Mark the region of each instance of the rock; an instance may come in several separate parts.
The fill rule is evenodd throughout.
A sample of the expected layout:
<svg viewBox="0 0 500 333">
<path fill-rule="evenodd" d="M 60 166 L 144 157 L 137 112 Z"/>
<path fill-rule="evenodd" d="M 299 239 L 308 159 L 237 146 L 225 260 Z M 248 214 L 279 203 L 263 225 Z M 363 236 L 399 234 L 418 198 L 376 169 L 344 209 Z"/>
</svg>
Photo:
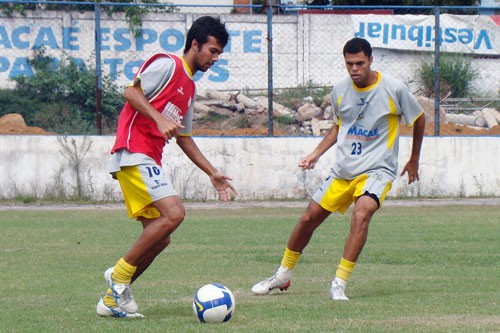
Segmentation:
<svg viewBox="0 0 500 333">
<path fill-rule="evenodd" d="M 321 132 L 321 130 L 319 124 L 319 120 L 316 118 L 312 118 L 311 121 L 311 129 L 314 136 L 320 136 Z"/>
<path fill-rule="evenodd" d="M 219 91 L 213 90 L 206 90 L 206 94 L 207 98 L 212 99 L 224 101 L 230 101 L 231 99 L 231 95 Z"/>
<path fill-rule="evenodd" d="M 434 99 L 422 96 L 416 96 L 416 98 L 423 110 L 426 118 L 426 123 L 435 122 L 435 106 Z M 439 111 L 440 119 L 440 123 L 446 122 L 447 120 L 446 118 L 447 114 L 445 110 L 445 109 L 440 106 Z M 403 120 L 404 122 L 404 117 Z"/>
<path fill-rule="evenodd" d="M 195 102 L 194 107 L 194 111 L 197 112 L 204 113 L 208 113 L 209 110 L 210 112 L 210 107 L 204 104 L 199 102 Z"/>
<path fill-rule="evenodd" d="M 322 105 L 321 103 L 321 108 L 327 108 L 325 107 L 329 106 L 331 107 L 332 103 L 331 98 L 332 97 L 331 93 L 328 94 L 323 97 Z"/>
<path fill-rule="evenodd" d="M 484 127 L 486 124 L 484 117 L 475 115 L 455 114 L 447 114 L 446 117 L 448 123 L 451 123 L 461 125 L 473 126 L 480 127 Z"/>
<path fill-rule="evenodd" d="M 244 93 L 239 92 L 235 97 L 235 99 L 237 103 L 241 103 L 243 104 L 245 108 L 256 109 L 260 106 L 259 105 L 257 102 L 243 94 Z"/>
<path fill-rule="evenodd" d="M 494 109 L 490 108 L 486 108 L 482 110 L 481 111 L 481 112 L 485 120 L 488 127 L 489 128 L 500 125 L 495 114 L 499 112 Z"/>
<path fill-rule="evenodd" d="M 322 120 L 324 121 L 319 121 L 319 127 L 321 131 L 328 130 L 329 130 L 333 127 L 334 123 L 333 121 L 327 120 Z"/>
<path fill-rule="evenodd" d="M 306 103 L 298 109 L 296 116 L 297 121 L 302 122 L 318 117 L 321 113 L 321 108 L 320 108 L 315 105 L 310 103 Z"/>
<path fill-rule="evenodd" d="M 282 105 L 275 102 L 273 102 L 273 112 L 274 116 L 293 115 L 295 114 L 295 112 L 288 108 Z M 255 101 L 259 104 L 258 105 L 267 109 L 269 101 L 267 97 L 262 96 L 258 96 Z"/>
<path fill-rule="evenodd" d="M 330 119 L 335 116 L 333 114 L 333 109 L 331 105 L 327 105 L 323 110 L 323 119 Z"/>
<path fill-rule="evenodd" d="M 308 96 L 303 98 L 303 102 L 308 103 L 314 103 L 314 98 L 312 96 Z"/>
</svg>

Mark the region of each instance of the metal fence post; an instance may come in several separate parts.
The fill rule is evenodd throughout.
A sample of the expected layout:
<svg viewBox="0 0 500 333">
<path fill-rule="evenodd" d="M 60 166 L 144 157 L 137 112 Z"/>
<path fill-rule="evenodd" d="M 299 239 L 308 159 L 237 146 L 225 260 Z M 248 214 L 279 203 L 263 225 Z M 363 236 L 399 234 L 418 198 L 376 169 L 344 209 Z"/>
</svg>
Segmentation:
<svg viewBox="0 0 500 333">
<path fill-rule="evenodd" d="M 96 118 L 96 127 L 98 135 L 102 135 L 102 79 L 101 56 L 101 42 L 100 19 L 100 6 L 99 2 L 94 2 L 95 10 L 95 53 L 96 88 L 96 110 L 95 114 Z"/>
<path fill-rule="evenodd" d="M 268 136 L 274 136 L 273 111 L 273 63 L 272 59 L 273 54 L 272 47 L 273 42 L 272 39 L 272 9 L 273 11 L 272 5 L 270 0 L 267 9 L 267 28 L 268 38 L 267 36 L 268 44 L 268 104 Z"/>
<path fill-rule="evenodd" d="M 434 78 L 435 100 L 435 114 L 434 121 L 435 123 L 434 136 L 439 136 L 440 128 L 439 129 L 440 118 L 440 114 L 439 110 L 440 106 L 440 81 L 439 77 L 440 71 L 440 46 L 441 42 L 440 23 L 440 6 L 434 7 L 435 21 L 435 61 Z"/>
</svg>

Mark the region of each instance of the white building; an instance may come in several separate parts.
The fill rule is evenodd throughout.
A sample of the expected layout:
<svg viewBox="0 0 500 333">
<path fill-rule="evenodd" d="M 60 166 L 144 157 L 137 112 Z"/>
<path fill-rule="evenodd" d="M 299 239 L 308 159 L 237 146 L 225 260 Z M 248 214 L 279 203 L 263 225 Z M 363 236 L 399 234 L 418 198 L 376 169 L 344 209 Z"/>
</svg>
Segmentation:
<svg viewBox="0 0 500 333">
<path fill-rule="evenodd" d="M 221 13 L 219 14 L 229 13 L 233 11 L 233 5 L 250 5 L 259 3 L 258 1 L 246 0 L 164 0 L 176 5 L 177 5 L 181 12 L 202 13 Z M 270 0 L 275 5 L 281 4 L 284 5 L 295 5 L 303 3 L 301 0 Z M 251 11 L 243 11 L 242 12 L 248 13 Z"/>
<path fill-rule="evenodd" d="M 234 0 L 169 0 L 167 1 L 177 6 L 180 10 L 180 12 L 203 13 L 230 13 L 232 9 L 232 5 L 234 4 Z M 223 6 L 221 7 L 215 7 L 217 6 Z"/>
</svg>

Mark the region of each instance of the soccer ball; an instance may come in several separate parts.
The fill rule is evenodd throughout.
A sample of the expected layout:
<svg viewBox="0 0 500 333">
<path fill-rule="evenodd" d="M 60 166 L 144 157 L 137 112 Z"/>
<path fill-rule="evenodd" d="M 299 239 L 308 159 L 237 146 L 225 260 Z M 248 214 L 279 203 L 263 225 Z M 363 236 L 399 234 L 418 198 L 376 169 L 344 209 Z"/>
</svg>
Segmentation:
<svg viewBox="0 0 500 333">
<path fill-rule="evenodd" d="M 230 320 L 235 310 L 235 299 L 231 291 L 221 284 L 215 283 L 204 285 L 199 289 L 194 296 L 193 303 L 193 311 L 201 323 L 215 323 L 226 322 Z"/>
</svg>

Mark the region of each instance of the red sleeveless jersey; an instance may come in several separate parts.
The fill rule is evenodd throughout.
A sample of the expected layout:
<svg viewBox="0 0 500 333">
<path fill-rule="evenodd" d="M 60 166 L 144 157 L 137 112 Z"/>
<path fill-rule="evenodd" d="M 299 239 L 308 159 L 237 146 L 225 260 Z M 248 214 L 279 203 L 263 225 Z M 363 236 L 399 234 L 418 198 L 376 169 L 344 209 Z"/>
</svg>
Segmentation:
<svg viewBox="0 0 500 333">
<path fill-rule="evenodd" d="M 133 79 L 145 70 L 155 59 L 162 57 L 170 57 L 174 62 L 174 67 L 170 79 L 164 82 L 162 86 L 157 88 L 152 96 L 148 98 L 150 104 L 165 117 L 172 119 L 180 123 L 187 112 L 194 98 L 195 90 L 195 85 L 191 76 L 184 67 L 183 61 L 179 56 L 172 54 L 155 54 L 143 63 Z M 155 122 L 133 109 L 130 103 L 126 102 L 120 114 L 116 136 L 115 143 L 111 151 L 113 153 L 124 148 L 133 153 L 142 153 L 154 159 L 159 166 L 161 163 L 163 149 L 166 143 L 163 137 L 157 127 Z"/>
</svg>

